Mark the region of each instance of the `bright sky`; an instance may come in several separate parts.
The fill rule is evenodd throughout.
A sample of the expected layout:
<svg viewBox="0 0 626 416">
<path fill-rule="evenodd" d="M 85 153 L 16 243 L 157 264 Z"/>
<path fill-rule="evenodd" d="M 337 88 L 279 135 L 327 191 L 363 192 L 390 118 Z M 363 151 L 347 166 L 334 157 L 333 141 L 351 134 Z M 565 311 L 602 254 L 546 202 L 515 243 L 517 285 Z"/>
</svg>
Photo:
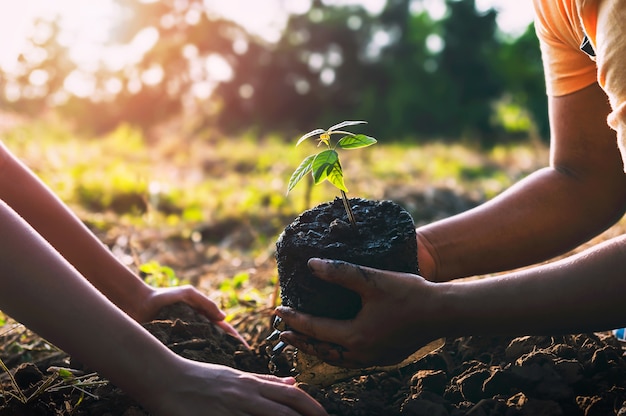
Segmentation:
<svg viewBox="0 0 626 416">
<path fill-rule="evenodd" d="M 95 60 L 101 57 L 96 46 L 106 38 L 108 28 L 114 17 L 115 10 L 110 0 L 0 0 L 0 68 L 10 69 L 15 62 L 25 38 L 32 30 L 31 22 L 34 16 L 47 16 L 61 13 L 66 36 L 62 41 L 72 44 L 73 57 L 87 66 Z M 205 0 L 205 3 L 214 7 L 227 17 L 234 19 L 254 33 L 260 34 L 270 39 L 277 37 L 284 22 L 284 14 L 278 12 L 288 7 L 288 11 L 299 12 L 306 10 L 311 0 Z M 503 31 L 518 33 L 532 21 L 532 5 L 530 0 L 476 0 L 477 8 L 482 9 L 493 7 L 500 11 L 498 23 Z M 364 5 L 367 9 L 375 13 L 384 6 L 386 0 L 331 0 L 336 3 L 355 3 Z M 416 2 L 435 16 L 442 11 L 443 0 L 420 0 Z"/>
<path fill-rule="evenodd" d="M 534 14 L 533 6 L 531 0 L 476 0 L 477 9 L 481 10 L 485 10 L 492 7 L 498 11 L 498 25 L 503 31 L 516 34 L 521 34 L 528 26 L 532 22 Z"/>
</svg>

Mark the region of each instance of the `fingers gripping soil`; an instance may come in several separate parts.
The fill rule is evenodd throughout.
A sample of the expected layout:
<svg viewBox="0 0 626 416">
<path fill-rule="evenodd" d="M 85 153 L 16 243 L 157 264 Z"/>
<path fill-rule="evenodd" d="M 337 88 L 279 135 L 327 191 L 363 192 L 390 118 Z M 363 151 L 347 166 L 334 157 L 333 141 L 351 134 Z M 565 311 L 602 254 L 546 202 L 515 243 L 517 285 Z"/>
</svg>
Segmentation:
<svg viewBox="0 0 626 416">
<path fill-rule="evenodd" d="M 334 283 L 356 292 L 362 296 L 366 294 L 368 286 L 375 288 L 378 287 L 378 282 L 379 274 L 376 269 L 357 265 L 338 260 L 310 259 L 308 263 L 312 271 L 319 278 Z"/>
</svg>

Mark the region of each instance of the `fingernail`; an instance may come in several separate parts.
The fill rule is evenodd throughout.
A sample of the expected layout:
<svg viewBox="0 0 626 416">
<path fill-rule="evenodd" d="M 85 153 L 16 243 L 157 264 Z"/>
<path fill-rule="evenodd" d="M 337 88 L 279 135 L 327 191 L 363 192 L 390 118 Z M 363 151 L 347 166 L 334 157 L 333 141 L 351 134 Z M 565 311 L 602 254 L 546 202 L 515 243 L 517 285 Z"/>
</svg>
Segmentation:
<svg viewBox="0 0 626 416">
<path fill-rule="evenodd" d="M 273 328 L 279 331 L 285 330 L 285 325 L 282 318 L 278 316 L 275 316 L 272 324 Z"/>
<path fill-rule="evenodd" d="M 276 315 L 275 315 L 272 320 L 272 325 L 276 330 L 277 328 L 277 326 L 282 322 L 282 318 Z"/>
<path fill-rule="evenodd" d="M 275 345 L 272 349 L 272 354 L 278 355 L 279 354 L 285 349 L 287 345 L 285 342 L 281 341 Z"/>
<path fill-rule="evenodd" d="M 294 310 L 292 308 L 284 306 L 278 306 L 275 310 L 278 319 L 280 319 L 282 323 L 282 318 L 287 317 L 294 314 Z"/>
<path fill-rule="evenodd" d="M 308 260 L 307 264 L 311 271 L 315 272 L 320 270 L 324 262 L 325 261 L 319 258 L 312 258 Z"/>
<path fill-rule="evenodd" d="M 266 341 L 273 341 L 278 340 L 281 333 L 281 331 L 277 329 L 276 328 L 266 339 Z"/>
</svg>

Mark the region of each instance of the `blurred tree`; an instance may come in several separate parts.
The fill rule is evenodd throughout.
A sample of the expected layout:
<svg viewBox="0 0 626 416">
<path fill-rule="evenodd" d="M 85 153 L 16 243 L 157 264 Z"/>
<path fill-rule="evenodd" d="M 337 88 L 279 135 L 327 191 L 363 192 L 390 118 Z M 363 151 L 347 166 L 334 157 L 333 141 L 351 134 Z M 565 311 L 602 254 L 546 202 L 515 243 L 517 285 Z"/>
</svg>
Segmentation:
<svg viewBox="0 0 626 416">
<path fill-rule="evenodd" d="M 499 45 L 496 36 L 496 14 L 493 9 L 481 14 L 477 13 L 474 0 L 446 0 L 450 14 L 442 21 L 444 47 L 439 57 L 438 75 L 446 79 L 446 87 L 439 98 L 446 104 L 446 117 L 449 121 L 447 133 L 451 135 L 478 133 L 486 141 L 494 135 L 490 121 L 493 101 L 500 96 L 504 88 L 502 81 L 494 70 Z"/>
<path fill-rule="evenodd" d="M 62 98 L 55 94 L 63 89 L 66 78 L 76 67 L 70 58 L 66 47 L 59 43 L 60 23 L 56 16 L 49 19 L 38 18 L 33 23 L 33 35 L 26 47 L 18 57 L 16 73 L 4 74 L 4 85 L 5 97 L 4 105 L 16 111 L 31 114 L 38 114 Z"/>
<path fill-rule="evenodd" d="M 381 138 L 474 136 L 488 145 L 494 136 L 493 102 L 508 93 L 517 105 L 529 108 L 538 124 L 543 127 L 545 106 L 542 71 L 534 34 L 530 30 L 514 42 L 498 37 L 494 10 L 478 13 L 474 0 L 444 0 L 448 12 L 437 22 L 425 10 L 414 9 L 421 0 L 387 0 L 381 14 L 372 15 L 359 5 L 330 6 L 323 0 L 311 0 L 309 11 L 290 15 L 282 36 L 274 43 L 250 34 L 243 27 L 212 12 L 204 0 L 117 0 L 121 17 L 105 59 L 98 68 L 83 68 L 70 59 L 67 47 L 58 43 L 59 23 L 55 20 L 37 22 L 41 29 L 23 55 L 18 74 L 0 78 L 0 86 L 13 92 L 13 107 L 33 113 L 54 105 L 81 125 L 99 131 L 111 129 L 123 121 L 147 128 L 179 114 L 193 115 L 198 128 L 214 126 L 233 132 L 254 128 L 277 131 L 305 130 L 345 119 L 364 119 L 370 121 L 373 134 Z"/>
<path fill-rule="evenodd" d="M 111 55 L 127 56 L 127 61 L 120 59 L 112 64 L 103 59 L 97 68 L 83 68 L 69 57 L 69 47 L 59 43 L 60 28 L 57 18 L 38 20 L 36 35 L 30 38 L 25 53 L 20 56 L 20 66 L 16 74 L 4 81 L 14 92 L 10 100 L 12 108 L 34 114 L 54 105 L 63 114 L 75 120 L 81 126 L 98 131 L 110 130 L 123 121 L 147 128 L 172 116 L 179 115 L 185 106 L 196 109 L 220 80 L 211 71 L 217 65 L 227 66 L 226 61 L 236 61 L 235 42 L 247 42 L 249 36 L 245 30 L 233 22 L 207 13 L 201 0 L 146 2 L 139 0 L 117 1 L 120 5 L 120 20 L 114 31 L 115 37 L 108 47 Z"/>
<path fill-rule="evenodd" d="M 503 92 L 505 88 L 502 77 L 495 69 L 499 63 L 495 58 L 501 45 L 497 37 L 496 14 L 493 9 L 481 14 L 476 10 L 474 0 L 446 0 L 447 12 L 441 21 L 433 21 L 427 12 L 410 13 L 411 2 L 397 0 L 389 2 L 379 21 L 387 22 L 388 31 L 395 34 L 392 43 L 382 51 L 376 66 L 378 70 L 378 84 L 367 84 L 361 107 L 367 114 L 368 119 L 385 126 L 385 134 L 395 137 L 410 136 L 449 138 L 456 140 L 462 135 L 473 136 L 486 145 L 495 137 L 491 120 L 493 103 Z"/>
<path fill-rule="evenodd" d="M 67 108 L 69 114 L 80 117 L 83 123 L 108 129 L 122 122 L 128 122 L 147 128 L 174 116 L 178 116 L 182 111 L 201 112 L 207 110 L 203 105 L 223 74 L 214 74 L 222 68 L 228 67 L 227 62 L 234 62 L 238 59 L 236 46 L 237 42 L 248 42 L 249 36 L 245 30 L 233 22 L 207 12 L 201 0 L 145 2 L 139 0 L 117 1 L 124 16 L 114 30 L 115 36 L 114 40 L 118 45 L 149 44 L 139 57 L 114 71 L 106 70 L 95 73 L 99 85 L 106 87 L 107 83 L 113 82 L 122 87 L 110 100 L 89 101 L 74 99 Z"/>
<path fill-rule="evenodd" d="M 370 77 L 363 86 L 360 108 L 364 118 L 369 120 L 381 130 L 380 135 L 398 138 L 417 135 L 425 136 L 440 133 L 441 125 L 445 125 L 445 105 L 440 100 L 444 82 L 437 74 L 437 58 L 442 42 L 440 24 L 432 20 L 427 12 L 410 13 L 411 2 L 402 0 L 389 1 L 387 7 L 380 17 L 381 25 L 378 29 L 378 33 L 387 33 L 390 42 L 383 47 L 373 44 L 374 50 L 368 55 L 371 62 Z M 439 45 L 432 45 L 429 50 L 429 39 Z"/>
<path fill-rule="evenodd" d="M 524 33 L 520 36 L 503 42 L 494 70 L 501 77 L 512 102 L 530 113 L 538 134 L 546 141 L 549 137 L 548 108 L 540 49 L 533 24 L 530 24 Z"/>
<path fill-rule="evenodd" d="M 232 79 L 219 85 L 214 93 L 221 102 L 219 124 L 228 128 L 256 125 L 272 129 L 285 129 L 306 130 L 308 126 L 332 124 L 338 119 L 354 117 L 354 110 L 358 105 L 368 65 L 363 61 L 362 55 L 369 41 L 374 19 L 359 6 L 347 7 L 327 7 L 319 0 L 314 0 L 308 13 L 290 16 L 284 35 L 276 45 L 251 44 L 248 52 L 233 64 L 234 74 Z"/>
</svg>

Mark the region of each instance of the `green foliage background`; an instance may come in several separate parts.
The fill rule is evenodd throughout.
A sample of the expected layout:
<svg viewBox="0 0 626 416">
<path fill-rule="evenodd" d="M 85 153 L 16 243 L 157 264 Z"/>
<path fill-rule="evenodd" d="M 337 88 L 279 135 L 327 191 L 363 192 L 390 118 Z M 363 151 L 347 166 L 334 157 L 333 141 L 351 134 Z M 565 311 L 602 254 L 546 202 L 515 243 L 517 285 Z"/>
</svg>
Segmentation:
<svg viewBox="0 0 626 416">
<path fill-rule="evenodd" d="M 447 141 L 470 140 L 489 146 L 506 140 L 539 137 L 547 141 L 547 113 L 539 48 L 532 26 L 518 38 L 507 37 L 497 29 L 495 10 L 479 13 L 473 0 L 442 0 L 448 11 L 439 21 L 414 6 L 422 0 L 388 0 L 381 14 L 372 15 L 360 6 L 335 6 L 320 0 L 313 0 L 308 11 L 290 16 L 285 30 L 277 41 L 271 42 L 250 34 L 242 27 L 211 12 L 201 0 L 145 2 L 138 0 L 117 0 L 122 11 L 111 45 L 128 44 L 148 29 L 159 34 L 156 43 L 135 62 L 113 71 L 103 65 L 87 74 L 70 59 L 67 46 L 59 43 L 60 21 L 53 17 L 36 22 L 48 36 L 32 37 L 29 49 L 46 53 L 24 53 L 17 73 L 0 75 L 0 92 L 8 87 L 21 92 L 16 100 L 0 93 L 1 107 L 37 116 L 53 107 L 82 129 L 96 133 L 110 131 L 125 123 L 147 130 L 164 121 L 183 116 L 190 130 L 197 132 L 212 128 L 234 135 L 253 129 L 258 133 L 296 133 L 345 119 L 367 120 L 370 124 L 369 135 L 393 142 L 409 137 L 422 141 Z M 210 98 L 200 98 L 193 93 L 197 83 L 207 81 L 198 74 L 198 65 L 215 56 L 221 58 L 233 72 L 231 78 L 217 82 Z M 66 77 L 77 71 L 94 82 L 96 90 L 86 98 L 62 94 Z M 125 86 L 139 83 L 139 90 L 127 88 L 113 94 L 105 87 L 113 80 Z M 30 76 L 34 71 L 43 71 L 48 75 L 46 85 L 33 85 Z M 162 80 L 148 84 L 142 76 L 155 68 L 162 72 Z M 427 46 L 432 39 L 440 41 L 441 49 Z"/>
<path fill-rule="evenodd" d="M 1 132 L 3 143 L 32 169 L 64 201 L 95 227 L 105 228 L 113 223 L 142 227 L 170 227 L 178 229 L 189 239 L 195 226 L 235 218 L 239 221 L 252 221 L 261 227 L 270 225 L 271 233 L 265 236 L 263 244 L 278 234 L 283 227 L 303 210 L 338 196 L 338 190 L 330 184 L 315 186 L 301 184 L 286 195 L 288 181 L 295 168 L 311 151 L 310 146 L 293 146 L 297 138 L 275 134 L 228 136 L 210 140 L 199 137 L 182 138 L 175 132 L 150 142 L 138 128 L 122 125 L 105 135 L 89 136 L 75 133 L 71 127 L 56 120 L 27 120 Z M 394 189 L 405 189 L 420 192 L 431 188 L 446 187 L 480 200 L 491 198 L 547 161 L 547 148 L 541 144 L 500 144 L 487 151 L 478 147 L 458 144 L 430 143 L 418 146 L 408 140 L 394 143 L 379 143 L 375 146 L 342 155 L 344 172 L 350 181 L 350 196 L 379 199 Z"/>
</svg>

